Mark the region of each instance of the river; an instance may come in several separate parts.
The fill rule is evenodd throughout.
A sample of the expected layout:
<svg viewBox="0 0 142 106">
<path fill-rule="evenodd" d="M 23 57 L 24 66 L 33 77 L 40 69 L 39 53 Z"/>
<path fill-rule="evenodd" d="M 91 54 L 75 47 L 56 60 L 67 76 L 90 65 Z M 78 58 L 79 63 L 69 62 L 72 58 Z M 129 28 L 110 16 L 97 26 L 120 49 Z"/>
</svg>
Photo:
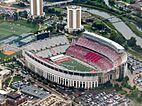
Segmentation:
<svg viewBox="0 0 142 106">
<path fill-rule="evenodd" d="M 132 31 L 121 19 L 109 14 L 108 13 L 93 9 L 85 8 L 87 7 L 82 7 L 82 10 L 85 11 L 86 11 L 92 14 L 95 14 L 109 20 L 114 26 L 126 39 L 130 39 L 131 37 L 135 37 L 137 41 L 136 44 L 141 46 L 142 48 L 142 38 L 139 37 L 133 32 Z M 110 18 L 113 17 L 112 19 L 107 19 Z M 118 22 L 116 21 L 122 21 L 120 22 L 116 23 Z"/>
</svg>

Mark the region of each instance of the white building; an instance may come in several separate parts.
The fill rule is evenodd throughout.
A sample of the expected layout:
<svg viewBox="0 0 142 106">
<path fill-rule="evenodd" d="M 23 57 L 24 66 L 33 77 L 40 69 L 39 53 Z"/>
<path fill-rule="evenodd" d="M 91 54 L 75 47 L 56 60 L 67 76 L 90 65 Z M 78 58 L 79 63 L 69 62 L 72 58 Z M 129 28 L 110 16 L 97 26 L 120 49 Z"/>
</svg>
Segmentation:
<svg viewBox="0 0 142 106">
<path fill-rule="evenodd" d="M 43 0 L 30 0 L 30 11 L 31 15 L 35 17 L 36 16 L 40 16 L 44 15 L 43 12 Z"/>
<path fill-rule="evenodd" d="M 2 84 L 10 75 L 11 71 L 2 66 L 0 66 L 0 89 L 2 89 Z"/>
<path fill-rule="evenodd" d="M 11 71 L 2 66 L 0 66 L 0 81 L 1 79 L 3 83 L 10 75 Z"/>
<path fill-rule="evenodd" d="M 67 24 L 66 29 L 69 33 L 75 31 L 84 29 L 83 28 L 83 26 L 81 24 L 81 7 L 79 6 L 67 6 Z"/>
</svg>

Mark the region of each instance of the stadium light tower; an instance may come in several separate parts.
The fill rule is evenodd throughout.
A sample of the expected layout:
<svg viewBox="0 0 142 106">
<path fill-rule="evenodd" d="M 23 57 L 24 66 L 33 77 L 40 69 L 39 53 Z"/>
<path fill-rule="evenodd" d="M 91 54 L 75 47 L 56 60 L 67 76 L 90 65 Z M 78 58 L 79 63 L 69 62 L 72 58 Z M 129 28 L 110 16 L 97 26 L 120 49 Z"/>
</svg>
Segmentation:
<svg viewBox="0 0 142 106">
<path fill-rule="evenodd" d="M 44 15 L 43 10 L 43 0 L 30 0 L 30 10 L 31 16 L 35 17 L 38 16 L 43 16 Z"/>
</svg>

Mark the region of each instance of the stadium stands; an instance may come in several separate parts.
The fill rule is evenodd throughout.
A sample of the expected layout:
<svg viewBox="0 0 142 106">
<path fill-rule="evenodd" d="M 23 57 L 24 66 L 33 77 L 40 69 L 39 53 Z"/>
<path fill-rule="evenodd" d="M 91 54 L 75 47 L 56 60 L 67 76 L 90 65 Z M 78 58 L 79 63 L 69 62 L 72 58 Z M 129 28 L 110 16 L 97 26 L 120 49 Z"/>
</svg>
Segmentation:
<svg viewBox="0 0 142 106">
<path fill-rule="evenodd" d="M 99 69 L 103 70 L 107 70 L 112 68 L 113 66 L 112 62 L 107 59 L 104 57 L 96 53 L 81 47 L 77 46 L 72 46 L 70 47 L 69 47 L 67 51 L 66 50 L 67 55 L 74 56 L 72 57 L 78 58 L 78 59 L 88 63 L 89 64 L 90 64 L 96 67 L 97 65 Z"/>
<path fill-rule="evenodd" d="M 76 42 L 76 45 L 82 46 L 83 47 L 88 48 L 105 56 L 106 57 L 108 57 L 113 63 L 114 61 L 114 66 L 116 66 L 120 65 L 122 61 L 121 56 L 122 58 L 122 55 L 118 53 L 114 50 L 110 48 L 105 45 L 99 43 L 95 41 L 93 41 L 84 37 L 80 37 Z"/>
<path fill-rule="evenodd" d="M 31 51 L 34 51 L 36 55 L 40 56 L 44 58 L 47 58 L 53 56 L 58 55 L 65 52 L 68 47 L 69 47 L 69 43 L 66 37 L 64 36 L 55 36 L 57 37 L 53 37 L 38 41 L 32 43 L 25 47 L 23 47 Z"/>
<path fill-rule="evenodd" d="M 69 43 L 66 37 L 64 36 L 57 36 L 55 37 L 47 38 L 43 40 L 32 42 L 31 44 L 27 44 L 29 45 L 22 48 L 26 48 L 28 50 L 36 52 L 34 53 L 39 52 L 43 50 L 51 48 L 57 46 L 62 45 L 69 44 Z"/>
<path fill-rule="evenodd" d="M 37 55 L 42 57 L 45 58 L 57 55 L 64 53 L 69 46 L 70 45 L 60 45 L 62 46 L 57 46 L 52 48 L 46 49 L 40 52 L 36 53 Z"/>
<path fill-rule="evenodd" d="M 50 58 L 54 56 L 62 54 L 66 52 L 67 55 L 72 56 L 89 64 L 96 67 L 101 70 L 109 70 L 120 65 L 122 62 L 122 54 L 118 53 L 114 50 L 106 45 L 103 44 L 96 41 L 92 39 L 86 38 L 88 37 L 83 36 L 79 38 L 78 39 L 78 40 L 73 42 L 69 48 L 69 43 L 66 37 L 64 36 L 55 36 L 57 37 L 53 37 L 47 38 L 43 40 L 37 41 L 32 43 L 25 48 L 27 48 L 31 51 L 34 51 L 35 54 L 40 57 L 45 58 Z"/>
<path fill-rule="evenodd" d="M 31 70 L 33 72 L 38 74 L 46 79 L 47 79 L 60 85 L 61 85 L 78 88 L 83 88 L 88 89 L 96 87 L 98 87 L 98 84 L 103 84 L 108 81 L 111 80 L 115 79 L 124 78 L 126 74 L 127 64 L 126 65 L 127 58 L 127 54 L 122 46 L 114 42 L 101 37 L 96 36 L 91 34 L 89 36 L 87 32 L 87 36 L 83 35 L 76 40 L 74 40 L 70 45 L 69 42 L 65 36 L 55 36 L 33 42 L 28 45 L 23 47 L 23 54 L 25 62 L 25 66 Z M 42 72 L 42 74 L 40 73 L 38 72 Z"/>
<path fill-rule="evenodd" d="M 0 51 L 11 51 L 16 52 L 20 51 L 20 49 L 11 45 L 7 44 L 2 45 L 0 47 Z"/>
</svg>

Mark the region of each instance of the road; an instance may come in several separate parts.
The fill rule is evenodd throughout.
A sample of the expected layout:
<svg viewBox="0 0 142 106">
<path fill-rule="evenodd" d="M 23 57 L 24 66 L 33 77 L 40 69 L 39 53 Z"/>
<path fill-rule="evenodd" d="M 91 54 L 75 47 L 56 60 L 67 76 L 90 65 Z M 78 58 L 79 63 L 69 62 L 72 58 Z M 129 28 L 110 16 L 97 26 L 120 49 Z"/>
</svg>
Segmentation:
<svg viewBox="0 0 142 106">
<path fill-rule="evenodd" d="M 51 6 L 55 6 L 65 4 L 72 2 L 74 0 L 65 0 L 67 1 L 54 2 L 51 3 L 47 2 L 44 3 L 44 6 L 49 6 L 47 7 Z"/>
<path fill-rule="evenodd" d="M 36 84 L 38 86 L 45 89 L 46 90 L 61 97 L 62 99 L 72 101 L 72 102 L 75 106 L 79 105 L 78 104 L 70 99 L 70 98 L 59 92 L 55 89 L 50 87 L 49 85 L 43 84 L 43 83 L 38 81 L 38 80 L 31 77 L 31 75 L 25 75 L 19 71 L 19 74 L 23 76 L 24 78 L 25 76 L 25 80 L 30 80 Z"/>
<path fill-rule="evenodd" d="M 135 37 L 137 42 L 135 43 L 138 45 L 142 47 L 142 38 L 141 38 L 134 33 L 125 23 L 126 22 L 124 22 L 119 18 L 106 12 L 97 10 L 95 9 L 90 8 L 82 7 L 82 10 L 88 12 L 92 14 L 95 14 L 109 20 L 117 30 L 118 31 L 128 40 L 129 39 L 132 37 Z M 118 22 L 116 21 L 121 21 L 118 23 L 112 23 L 114 22 Z M 114 18 L 111 18 L 112 17 Z"/>
<path fill-rule="evenodd" d="M 72 102 L 75 106 L 79 105 L 77 103 L 73 101 L 68 97 L 55 90 L 54 88 L 49 87 L 49 86 L 42 83 L 36 80 L 36 82 L 35 79 L 31 78 L 32 81 L 34 81 L 36 85 L 43 88 L 48 91 L 61 97 L 62 99 L 72 101 Z"/>
<path fill-rule="evenodd" d="M 8 6 L 0 5 L 0 8 L 7 10 L 16 10 L 17 12 L 21 11 L 25 11 L 26 9 L 26 11 L 30 9 L 29 8 L 25 8 L 21 9 L 13 7 Z"/>
</svg>

